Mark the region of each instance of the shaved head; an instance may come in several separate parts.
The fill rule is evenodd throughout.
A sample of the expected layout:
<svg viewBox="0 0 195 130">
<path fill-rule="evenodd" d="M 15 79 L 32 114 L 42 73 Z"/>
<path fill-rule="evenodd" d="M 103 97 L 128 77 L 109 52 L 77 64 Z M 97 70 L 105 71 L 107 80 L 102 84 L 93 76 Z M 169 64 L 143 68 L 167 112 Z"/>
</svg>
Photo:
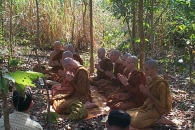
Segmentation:
<svg viewBox="0 0 195 130">
<path fill-rule="evenodd" d="M 138 64 L 138 58 L 135 56 L 129 56 L 128 59 L 132 59 L 130 60 L 136 64 Z"/>
<path fill-rule="evenodd" d="M 98 52 L 105 53 L 106 52 L 105 48 L 100 48 L 99 47 Z"/>
<path fill-rule="evenodd" d="M 61 43 L 59 42 L 61 41 L 55 41 L 53 45 L 53 49 L 58 52 L 61 51 L 62 47 Z"/>
<path fill-rule="evenodd" d="M 105 49 L 103 48 L 99 48 L 97 52 L 98 54 L 98 58 L 103 59 L 105 58 Z"/>
<path fill-rule="evenodd" d="M 55 40 L 54 45 L 58 46 L 62 46 L 61 45 L 60 41 L 56 41 Z"/>
<path fill-rule="evenodd" d="M 120 52 L 117 50 L 112 50 L 110 54 L 110 60 L 115 63 L 116 62 L 118 61 L 120 56 Z"/>
<path fill-rule="evenodd" d="M 68 57 L 73 58 L 73 54 L 69 51 L 65 51 L 62 56 L 62 59 L 64 59 Z"/>
<path fill-rule="evenodd" d="M 117 50 L 113 50 L 112 49 L 111 54 L 116 56 L 119 57 L 120 56 L 120 52 Z"/>
<path fill-rule="evenodd" d="M 73 53 L 74 52 L 74 48 L 73 48 L 72 44 L 67 44 L 65 47 L 65 51 L 69 51 Z"/>
<path fill-rule="evenodd" d="M 124 55 L 123 53 L 123 57 L 128 58 L 129 56 L 133 56 L 129 53 L 125 53 Z"/>
<path fill-rule="evenodd" d="M 156 60 L 150 59 L 151 60 L 147 60 L 145 63 L 145 65 L 147 65 L 149 67 L 157 69 L 157 64 Z"/>
<path fill-rule="evenodd" d="M 73 63 L 73 59 L 69 57 L 68 57 L 64 59 L 62 63 L 63 66 L 67 66 L 69 64 Z"/>
</svg>

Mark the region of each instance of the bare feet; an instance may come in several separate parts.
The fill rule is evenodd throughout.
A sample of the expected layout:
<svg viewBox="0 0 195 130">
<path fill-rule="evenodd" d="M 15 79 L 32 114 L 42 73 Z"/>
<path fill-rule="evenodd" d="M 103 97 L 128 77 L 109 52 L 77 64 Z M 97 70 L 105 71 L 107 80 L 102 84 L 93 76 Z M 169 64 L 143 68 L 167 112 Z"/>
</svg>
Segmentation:
<svg viewBox="0 0 195 130">
<path fill-rule="evenodd" d="M 86 101 L 86 104 L 85 102 L 84 106 L 86 109 L 90 109 L 93 108 L 98 107 L 97 104 L 89 102 L 90 101 Z"/>
</svg>

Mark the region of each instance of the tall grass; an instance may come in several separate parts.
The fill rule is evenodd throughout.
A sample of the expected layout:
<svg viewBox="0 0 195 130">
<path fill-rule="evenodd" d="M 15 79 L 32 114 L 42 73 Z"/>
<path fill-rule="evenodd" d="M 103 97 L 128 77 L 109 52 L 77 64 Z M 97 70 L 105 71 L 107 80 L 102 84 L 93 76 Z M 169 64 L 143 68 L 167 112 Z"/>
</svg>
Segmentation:
<svg viewBox="0 0 195 130">
<path fill-rule="evenodd" d="M 77 48 L 84 49 L 89 49 L 88 44 L 89 46 L 90 40 L 90 28 L 89 9 L 89 5 L 87 0 L 40 0 L 39 3 L 40 27 L 40 44 L 43 46 L 48 46 L 52 45 L 55 40 L 59 40 L 63 43 L 71 43 Z M 33 45 L 35 41 L 36 29 L 36 8 L 34 0 L 14 0 L 12 7 L 13 13 L 12 27 L 13 31 L 13 43 L 22 44 Z M 112 34 L 115 29 L 120 30 L 120 28 L 116 28 L 116 24 L 121 26 L 121 22 L 116 22 L 110 12 L 106 11 L 106 7 L 98 6 L 98 0 L 93 2 L 93 10 L 94 32 L 94 44 L 96 48 L 100 43 L 108 43 L 112 42 L 113 47 L 114 47 L 123 40 L 122 34 L 120 37 L 111 36 L 109 40 L 106 39 L 104 33 L 107 32 L 106 35 L 110 33 Z M 9 36 L 9 24 L 10 2 L 3 2 L 4 10 L 4 30 L 7 30 L 4 36 L 5 38 Z M 86 6 L 84 5 L 86 1 Z M 108 40 L 106 42 L 104 40 Z M 110 45 L 107 46 L 110 47 Z"/>
</svg>

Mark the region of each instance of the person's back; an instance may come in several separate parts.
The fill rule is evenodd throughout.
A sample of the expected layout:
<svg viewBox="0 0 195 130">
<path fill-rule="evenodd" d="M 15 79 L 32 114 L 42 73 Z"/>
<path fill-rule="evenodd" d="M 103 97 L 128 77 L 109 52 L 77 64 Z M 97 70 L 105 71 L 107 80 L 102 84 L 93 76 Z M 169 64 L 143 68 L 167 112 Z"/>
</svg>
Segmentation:
<svg viewBox="0 0 195 130">
<path fill-rule="evenodd" d="M 106 123 L 107 130 L 129 130 L 130 127 L 131 117 L 129 114 L 122 110 L 113 110 L 109 113 L 108 118 L 108 119 Z"/>
<path fill-rule="evenodd" d="M 30 110 L 30 109 L 33 105 L 32 97 L 30 93 L 26 93 L 26 95 L 24 96 L 19 93 L 20 92 L 14 91 L 13 94 L 13 99 L 12 97 L 14 107 L 16 111 L 9 116 L 10 128 L 12 130 L 41 130 L 43 129 L 41 125 L 37 122 L 31 119 L 29 114 Z M 4 120 L 2 117 L 0 120 L 0 130 L 4 130 Z"/>
</svg>

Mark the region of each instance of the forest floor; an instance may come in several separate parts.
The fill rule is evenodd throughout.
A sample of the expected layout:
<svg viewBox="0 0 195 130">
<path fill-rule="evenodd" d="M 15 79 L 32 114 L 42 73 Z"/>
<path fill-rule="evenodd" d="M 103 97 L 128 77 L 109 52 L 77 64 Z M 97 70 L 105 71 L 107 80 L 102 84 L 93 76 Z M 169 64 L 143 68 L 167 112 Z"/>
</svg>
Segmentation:
<svg viewBox="0 0 195 130">
<path fill-rule="evenodd" d="M 189 86 L 188 81 L 189 81 L 187 77 L 180 75 L 175 76 L 168 73 L 167 73 L 166 77 L 170 85 L 173 101 L 172 111 L 167 115 L 168 119 L 172 120 L 173 122 L 177 124 L 177 129 L 180 130 L 195 130 L 195 86 L 193 83 L 193 87 L 189 92 L 188 87 Z M 95 118 L 85 121 L 81 121 L 73 122 L 66 120 L 62 118 L 58 118 L 57 122 L 53 123 L 52 124 L 52 130 L 103 130 L 105 126 L 105 124 L 100 123 L 101 121 L 105 116 L 100 116 L 96 118 Z M 46 118 L 44 114 L 47 110 L 47 102 L 44 97 L 42 90 L 41 86 L 32 89 L 33 97 L 33 99 L 35 103 L 31 111 L 31 117 L 36 120 L 42 125 L 44 129 L 48 129 L 47 128 Z M 34 56 L 30 57 L 28 56 L 31 51 L 28 51 L 28 52 L 27 56 L 24 56 L 20 50 L 22 49 L 20 48 L 16 49 L 15 50 L 15 57 L 20 58 L 21 61 L 23 61 L 19 68 L 21 70 L 32 70 L 32 67 L 37 64 L 36 59 Z M 44 53 L 40 51 L 38 54 L 43 56 L 39 58 L 41 62 L 41 64 L 45 65 L 47 64 L 48 56 L 49 52 L 44 52 Z M 10 109 L 10 113 L 14 112 L 13 111 L 13 108 L 10 103 L 9 107 Z M 11 102 L 11 91 L 8 97 L 9 102 Z M 1 101 L 0 108 L 1 114 L 2 116 L 2 103 Z M 165 130 L 167 128 L 161 128 L 161 130 Z M 160 68 L 164 68 L 164 66 L 160 66 Z"/>
</svg>

